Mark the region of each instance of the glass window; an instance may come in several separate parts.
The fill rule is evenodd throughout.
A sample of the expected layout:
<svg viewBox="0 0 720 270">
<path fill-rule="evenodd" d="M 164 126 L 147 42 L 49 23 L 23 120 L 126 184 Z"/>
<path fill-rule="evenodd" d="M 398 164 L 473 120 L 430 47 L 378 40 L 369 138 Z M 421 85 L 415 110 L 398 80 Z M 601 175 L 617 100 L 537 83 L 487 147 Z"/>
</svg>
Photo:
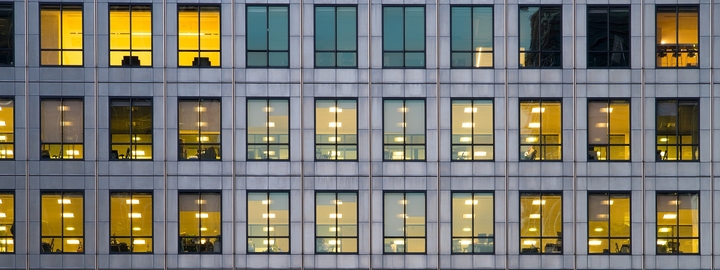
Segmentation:
<svg viewBox="0 0 720 270">
<path fill-rule="evenodd" d="M 247 5 L 247 18 L 246 22 L 247 32 L 246 44 L 247 48 L 247 67 L 272 67 L 285 68 L 289 67 L 289 7 L 286 5 Z"/>
<path fill-rule="evenodd" d="M 560 193 L 520 193 L 520 209 L 521 225 L 520 239 L 521 253 L 526 254 L 536 254 L 540 253 L 561 254 L 563 250 L 562 245 L 562 198 Z"/>
<path fill-rule="evenodd" d="M 41 160 L 58 159 L 83 159 L 84 155 L 83 149 L 84 135 L 83 99 L 63 98 L 57 99 L 41 99 Z"/>
<path fill-rule="evenodd" d="M 178 107 L 179 111 L 178 118 L 179 122 L 178 131 L 179 142 L 178 149 L 178 160 L 219 160 L 221 157 L 220 149 L 221 141 L 220 128 L 221 130 L 221 101 L 216 99 L 201 99 L 197 100 L 180 100 Z"/>
<path fill-rule="evenodd" d="M 14 242 L 15 238 L 15 211 L 14 192 L 0 192 L 0 253 L 11 253 L 15 252 L 15 246 Z"/>
<path fill-rule="evenodd" d="M 316 215 L 315 219 L 316 227 L 315 231 L 316 237 L 316 253 L 358 253 L 358 215 L 357 192 L 316 192 Z"/>
<path fill-rule="evenodd" d="M 425 193 L 419 192 L 385 192 L 384 197 L 384 253 L 426 253 L 426 202 Z"/>
<path fill-rule="evenodd" d="M 60 192 L 41 192 L 41 207 L 42 211 L 41 220 L 41 253 L 57 252 L 62 253 L 83 253 L 84 231 L 84 196 L 83 192 L 58 191 Z"/>
<path fill-rule="evenodd" d="M 454 192 L 452 195 L 452 253 L 494 253 L 494 208 L 493 193 L 487 192 Z"/>
<path fill-rule="evenodd" d="M 384 100 L 383 138 L 384 154 L 384 160 L 425 160 L 425 155 L 426 151 L 425 146 L 426 142 L 425 133 L 425 100 Z"/>
<path fill-rule="evenodd" d="M 562 107 L 560 101 L 520 101 L 520 159 L 528 161 L 537 160 L 562 160 L 562 153 L 561 149 L 562 143 Z"/>
<path fill-rule="evenodd" d="M 605 161 L 612 160 L 630 160 L 630 102 L 627 100 L 604 100 L 600 101 L 588 101 L 588 161 L 594 161 L 601 160 Z"/>
<path fill-rule="evenodd" d="M 699 254 L 699 206 L 700 202 L 698 193 L 657 193 L 657 254 L 676 254 L 680 253 L 691 254 Z"/>
<path fill-rule="evenodd" d="M 699 10 L 698 6 L 656 6 L 656 23 L 657 67 L 670 67 L 674 68 L 685 67 L 698 67 L 699 58 Z"/>
<path fill-rule="evenodd" d="M 337 67 L 348 68 L 357 67 L 357 6 L 325 6 L 315 5 L 315 68 L 328 68 Z"/>
<path fill-rule="evenodd" d="M 152 130 L 153 126 L 152 99 L 112 99 L 110 103 L 110 127 L 111 145 L 110 160 L 129 159 L 152 159 L 152 147 L 153 143 Z"/>
<path fill-rule="evenodd" d="M 493 8 L 489 6 L 453 6 L 451 9 L 451 66 L 454 68 L 470 68 L 493 67 Z"/>
<path fill-rule="evenodd" d="M 14 8 L 12 2 L 7 4 L 0 4 L 0 65 L 5 66 L 14 66 Z"/>
<path fill-rule="evenodd" d="M 667 160 L 677 161 L 680 160 L 689 161 L 695 161 L 699 160 L 699 101 L 697 100 L 658 100 L 656 108 L 657 140 L 656 161 Z"/>
<path fill-rule="evenodd" d="M 14 100 L 6 98 L 0 98 L 0 159 L 14 159 Z"/>
<path fill-rule="evenodd" d="M 357 154 L 358 150 L 357 143 L 357 100 L 316 100 L 315 117 L 315 140 L 316 146 L 315 150 L 316 156 L 316 160 L 357 160 Z"/>
<path fill-rule="evenodd" d="M 588 252 L 591 254 L 630 254 L 631 222 L 630 211 L 631 207 L 630 202 L 630 194 L 617 194 L 602 193 L 598 194 L 588 194 Z"/>
<path fill-rule="evenodd" d="M 520 45 L 519 49 L 520 53 L 520 67 L 551 67 L 560 68 L 562 65 L 562 14 L 560 6 L 519 6 L 520 32 Z"/>
<path fill-rule="evenodd" d="M 218 192 L 181 192 L 179 195 L 179 253 L 221 253 L 221 230 L 222 226 L 221 221 L 221 194 Z"/>
<path fill-rule="evenodd" d="M 289 204 L 290 196 L 289 192 L 248 192 L 248 207 L 247 211 L 248 219 L 248 226 L 247 230 L 248 236 L 248 253 L 290 253 L 289 241 L 290 233 L 290 223 Z"/>
<path fill-rule="evenodd" d="M 83 66 L 83 12 L 81 4 L 44 4 L 40 3 L 40 64 L 50 66 Z"/>
<path fill-rule="evenodd" d="M 151 253 L 153 245 L 153 200 L 151 192 L 114 192 L 110 194 L 110 253 L 126 253 L 130 252 L 135 253 Z"/>
<path fill-rule="evenodd" d="M 494 141 L 494 123 L 493 119 L 494 113 L 492 100 L 452 100 L 452 160 L 494 160 L 494 149 L 493 145 Z"/>
<path fill-rule="evenodd" d="M 289 160 L 289 100 L 285 99 L 248 99 L 247 112 L 248 120 L 247 118 L 248 160 Z"/>
<path fill-rule="evenodd" d="M 424 68 L 426 64 L 425 61 L 425 6 L 383 6 L 383 68 Z"/>
<path fill-rule="evenodd" d="M 178 5 L 178 66 L 185 67 L 219 67 L 221 62 L 220 51 L 220 31 L 221 27 L 220 18 L 220 6 L 210 5 Z"/>
<path fill-rule="evenodd" d="M 588 6 L 587 23 L 587 39 L 588 53 L 587 58 L 589 67 L 605 68 L 610 67 L 630 67 L 630 6 Z"/>
<path fill-rule="evenodd" d="M 150 5 L 112 5 L 108 8 L 110 9 L 109 20 L 110 66 L 152 66 L 152 14 Z"/>
</svg>

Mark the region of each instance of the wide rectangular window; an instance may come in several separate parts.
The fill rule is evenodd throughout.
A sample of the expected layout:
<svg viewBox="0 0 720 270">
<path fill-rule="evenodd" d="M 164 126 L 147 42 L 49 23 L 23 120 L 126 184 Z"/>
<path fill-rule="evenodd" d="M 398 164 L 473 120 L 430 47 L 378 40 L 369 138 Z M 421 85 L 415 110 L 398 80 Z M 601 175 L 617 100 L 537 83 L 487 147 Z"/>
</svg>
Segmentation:
<svg viewBox="0 0 720 270">
<path fill-rule="evenodd" d="M 316 99 L 315 118 L 315 140 L 316 146 L 315 150 L 316 156 L 316 160 L 357 160 L 357 154 L 358 150 L 357 143 L 357 100 L 328 100 Z"/>
<path fill-rule="evenodd" d="M 595 161 L 600 160 L 607 161 L 625 161 L 630 160 L 630 102 L 627 100 L 596 100 L 588 102 L 588 161 Z"/>
<path fill-rule="evenodd" d="M 149 5 L 111 5 L 109 8 L 110 12 L 109 17 L 110 66 L 152 66 L 152 7 Z"/>
<path fill-rule="evenodd" d="M 151 253 L 153 249 L 153 198 L 151 192 L 111 192 L 110 197 L 110 253 Z"/>
<path fill-rule="evenodd" d="M 185 67 L 219 67 L 221 63 L 220 50 L 221 46 L 220 37 L 221 22 L 220 21 L 220 6 L 216 5 L 178 5 L 178 66 Z"/>
<path fill-rule="evenodd" d="M 83 6 L 80 4 L 40 4 L 40 64 L 44 66 L 83 66 Z"/>
<path fill-rule="evenodd" d="M 688 67 L 698 67 L 699 59 L 699 6 L 656 6 L 656 47 L 657 67 L 669 67 L 673 68 Z"/>
<path fill-rule="evenodd" d="M 247 229 L 248 241 L 247 253 L 290 253 L 290 215 L 289 211 L 290 207 L 290 196 L 289 192 L 282 191 L 272 192 L 254 192 L 252 191 L 247 194 L 248 201 L 247 206 L 247 213 L 248 227 Z"/>
<path fill-rule="evenodd" d="M 11 191 L 2 191 L 0 194 L 0 253 L 15 253 L 15 206 L 14 193 Z"/>
<path fill-rule="evenodd" d="M 547 192 L 543 193 L 520 193 L 520 228 L 521 226 L 520 239 L 521 253 L 526 254 L 548 253 L 553 254 L 561 254 L 563 250 L 562 247 L 562 198 L 561 193 L 554 193 Z"/>
<path fill-rule="evenodd" d="M 519 36 L 520 67 L 543 68 L 560 68 L 562 65 L 562 10 L 561 6 L 520 6 L 519 9 L 520 38 Z"/>
<path fill-rule="evenodd" d="M 289 160 L 289 136 L 289 100 L 285 99 L 249 99 L 247 106 L 247 136 L 248 148 L 247 150 L 248 160 Z"/>
<path fill-rule="evenodd" d="M 14 66 L 14 8 L 12 2 L 6 4 L 0 4 L 0 66 Z"/>
<path fill-rule="evenodd" d="M 545 100 L 543 101 L 520 101 L 520 159 L 528 161 L 537 160 L 562 160 L 562 106 L 560 101 Z"/>
<path fill-rule="evenodd" d="M 700 216 L 699 207 L 700 202 L 699 193 L 657 193 L 657 254 L 676 254 L 680 253 L 689 254 L 699 254 L 699 214 Z"/>
<path fill-rule="evenodd" d="M 83 159 L 84 155 L 84 113 L 83 100 L 76 98 L 61 98 L 57 99 L 41 99 L 41 159 Z"/>
<path fill-rule="evenodd" d="M 588 194 L 588 253 L 593 254 L 630 254 L 630 249 L 631 231 L 630 227 L 631 223 L 631 214 L 630 193 L 597 193 L 595 194 Z"/>
<path fill-rule="evenodd" d="M 494 253 L 494 208 L 493 193 L 489 192 L 454 192 L 452 195 L 452 253 Z"/>
<path fill-rule="evenodd" d="M 384 253 L 426 253 L 426 194 L 422 192 L 386 192 L 384 195 L 384 242 Z"/>
<path fill-rule="evenodd" d="M 84 196 L 83 192 L 77 191 L 59 191 L 55 192 L 43 191 L 41 195 L 41 253 L 57 252 L 62 253 L 84 253 Z"/>
<path fill-rule="evenodd" d="M 316 194 L 316 202 L 315 219 L 316 227 L 315 231 L 316 239 L 316 253 L 358 253 L 358 200 L 357 192 L 324 192 L 318 191 Z"/>
<path fill-rule="evenodd" d="M 452 100 L 452 160 L 494 160 L 494 119 L 493 100 Z"/>
<path fill-rule="evenodd" d="M 179 111 L 178 116 L 179 123 L 178 128 L 179 145 L 178 146 L 178 160 L 219 160 L 221 157 L 220 149 L 221 143 L 221 101 L 217 99 L 196 99 L 192 100 L 180 100 L 178 106 Z"/>
<path fill-rule="evenodd" d="M 425 115 L 425 100 L 394 100 L 386 99 L 383 104 L 384 108 L 383 115 L 383 134 L 384 160 L 425 160 L 426 156 L 426 146 L 425 127 L 426 122 Z"/>
<path fill-rule="evenodd" d="M 383 8 L 383 68 L 424 68 L 426 64 L 425 57 L 425 6 L 391 6 L 385 5 Z"/>
<path fill-rule="evenodd" d="M 221 253 L 222 244 L 221 243 L 221 230 L 222 226 L 221 221 L 221 194 L 217 192 L 200 191 L 202 192 L 180 192 L 178 197 L 179 199 L 178 207 L 179 213 L 179 253 Z"/>
<path fill-rule="evenodd" d="M 247 36 L 246 40 L 247 54 L 247 67 L 268 67 L 285 68 L 289 67 L 289 7 L 285 5 L 248 5 L 246 9 L 247 14 L 246 18 Z"/>
<path fill-rule="evenodd" d="M 656 160 L 689 161 L 695 161 L 699 160 L 699 127 L 700 123 L 699 104 L 699 100 L 657 100 L 656 113 L 656 123 L 657 127 L 656 134 L 657 141 Z"/>
<path fill-rule="evenodd" d="M 110 100 L 110 127 L 111 147 L 110 160 L 127 159 L 152 159 L 153 155 L 152 150 L 153 141 L 152 130 L 153 126 L 152 99 L 136 99 L 118 98 Z"/>
<path fill-rule="evenodd" d="M 357 6 L 329 6 L 315 5 L 315 68 L 350 68 L 357 67 Z"/>
<path fill-rule="evenodd" d="M 588 6 L 587 21 L 587 44 L 588 48 L 587 61 L 587 66 L 591 68 L 626 67 L 630 67 L 630 6 Z"/>
<path fill-rule="evenodd" d="M 14 101 L 12 98 L 0 98 L 0 159 L 14 159 Z"/>
<path fill-rule="evenodd" d="M 451 67 L 456 68 L 479 68 L 483 67 L 488 68 L 493 66 L 493 8 L 490 6 L 451 6 Z"/>
</svg>

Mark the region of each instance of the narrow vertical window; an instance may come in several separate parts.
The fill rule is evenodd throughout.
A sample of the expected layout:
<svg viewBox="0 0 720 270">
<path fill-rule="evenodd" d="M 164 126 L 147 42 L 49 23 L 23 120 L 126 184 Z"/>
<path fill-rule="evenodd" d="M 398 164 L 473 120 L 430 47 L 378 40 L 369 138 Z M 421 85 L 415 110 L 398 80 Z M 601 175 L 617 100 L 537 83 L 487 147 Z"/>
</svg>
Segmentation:
<svg viewBox="0 0 720 270">
<path fill-rule="evenodd" d="M 425 136 L 426 132 L 425 127 L 425 100 L 384 100 L 383 138 L 384 150 L 384 160 L 425 160 L 426 148 L 425 149 L 426 140 Z"/>
<path fill-rule="evenodd" d="M 606 193 L 588 194 L 588 253 L 593 254 L 630 254 L 630 244 L 631 236 L 630 193 L 624 193 L 612 194 Z"/>
<path fill-rule="evenodd" d="M 179 195 L 179 202 L 178 206 L 179 214 L 179 253 L 221 253 L 222 243 L 221 230 L 222 226 L 221 221 L 221 194 L 218 192 L 206 192 L 181 192 Z"/>
<path fill-rule="evenodd" d="M 246 27 L 247 67 L 251 68 L 256 67 L 285 68 L 289 67 L 289 7 L 286 5 L 248 5 L 246 9 L 247 13 Z"/>
<path fill-rule="evenodd" d="M 699 100 L 658 100 L 656 107 L 656 123 L 657 127 L 656 134 L 657 141 L 656 158 L 657 161 L 699 161 L 699 133 L 700 129 Z"/>
<path fill-rule="evenodd" d="M 383 68 L 424 68 L 426 64 L 425 59 L 425 6 L 383 6 Z"/>
<path fill-rule="evenodd" d="M 289 144 L 290 140 L 289 129 L 289 100 L 285 99 L 249 99 L 247 107 L 247 126 L 248 148 L 247 152 L 248 156 L 248 160 L 289 160 Z"/>
<path fill-rule="evenodd" d="M 111 5 L 109 8 L 110 12 L 109 17 L 110 66 L 152 66 L 152 14 L 150 5 Z"/>
<path fill-rule="evenodd" d="M 625 161 L 630 160 L 630 102 L 627 100 L 604 100 L 600 101 L 588 101 L 588 161 Z"/>
<path fill-rule="evenodd" d="M 14 193 L 11 191 L 2 191 L 0 194 L 0 253 L 15 253 L 15 234 L 16 230 L 15 225 L 15 206 Z"/>
<path fill-rule="evenodd" d="M 560 68 L 562 65 L 562 14 L 560 6 L 519 6 L 520 31 L 519 34 L 520 67 L 543 68 Z"/>
<path fill-rule="evenodd" d="M 699 10 L 698 6 L 656 6 L 656 53 L 657 59 L 656 66 L 673 68 L 688 67 L 697 68 L 699 61 Z"/>
<path fill-rule="evenodd" d="M 315 68 L 350 68 L 357 67 L 357 6 L 325 6 L 315 5 Z"/>
<path fill-rule="evenodd" d="M 494 253 L 494 208 L 493 193 L 485 192 L 454 192 L 452 195 L 452 253 Z"/>
<path fill-rule="evenodd" d="M 520 101 L 520 160 L 530 161 L 537 160 L 562 160 L 562 106 L 560 101 Z"/>
<path fill-rule="evenodd" d="M 384 253 L 426 253 L 426 194 L 421 192 L 385 192 L 384 197 Z"/>
<path fill-rule="evenodd" d="M 14 38 L 14 8 L 12 2 L 8 4 L 0 4 L 0 66 L 14 66 L 14 44 L 15 46 Z"/>
<path fill-rule="evenodd" d="M 587 66 L 591 68 L 625 68 L 630 67 L 630 6 L 588 6 L 587 23 Z"/>
<path fill-rule="evenodd" d="M 83 66 L 83 6 L 79 4 L 40 4 L 40 64 L 43 66 Z"/>
<path fill-rule="evenodd" d="M 152 193 L 148 192 L 112 192 L 110 195 L 110 253 L 151 253 L 153 249 L 153 200 Z"/>
<path fill-rule="evenodd" d="M 8 98 L 0 98 L 0 159 L 14 159 L 14 111 L 14 99 Z"/>
<path fill-rule="evenodd" d="M 454 68 L 487 68 L 493 66 L 493 8 L 482 6 L 453 6 L 451 9 L 451 66 Z"/>
<path fill-rule="evenodd" d="M 492 100 L 452 100 L 452 160 L 494 160 L 494 129 L 494 113 Z"/>
<path fill-rule="evenodd" d="M 315 117 L 315 129 L 316 135 L 315 139 L 316 147 L 315 151 L 316 155 L 316 160 L 357 160 L 357 154 L 358 150 L 357 143 L 357 100 L 316 100 Z"/>
<path fill-rule="evenodd" d="M 153 159 L 152 147 L 153 143 L 152 130 L 153 125 L 152 118 L 152 99 L 118 99 L 111 100 L 110 105 L 110 127 L 111 145 L 110 160 L 134 159 Z"/>
<path fill-rule="evenodd" d="M 48 253 L 54 252 L 63 253 L 84 253 L 84 194 L 80 192 L 63 191 L 57 192 L 52 192 L 42 191 L 41 196 L 41 253 Z"/>
<path fill-rule="evenodd" d="M 219 160 L 221 156 L 220 148 L 221 144 L 221 137 L 220 133 L 221 125 L 221 104 L 220 100 L 214 99 L 201 99 L 199 100 L 183 100 L 179 101 L 178 110 L 179 108 L 178 118 L 179 122 L 178 131 L 179 142 L 178 147 L 178 160 Z"/>
<path fill-rule="evenodd" d="M 247 230 L 248 236 L 247 244 L 248 242 L 247 253 L 290 253 L 290 215 L 289 210 L 290 200 L 290 196 L 289 192 L 248 192 L 247 214 L 248 226 Z"/>
<path fill-rule="evenodd" d="M 670 254 L 699 254 L 699 214 L 700 216 L 699 207 L 700 202 L 698 193 L 657 193 L 657 255 Z"/>
<path fill-rule="evenodd" d="M 58 99 L 41 99 L 41 160 L 50 159 L 83 159 L 84 155 L 84 119 L 83 114 L 84 108 L 82 99 L 64 98 Z"/>
<path fill-rule="evenodd" d="M 316 253 L 358 253 L 358 215 L 357 192 L 316 192 L 316 215 L 315 219 L 316 227 L 315 231 L 316 239 Z"/>
<path fill-rule="evenodd" d="M 180 5 L 178 7 L 178 66 L 185 67 L 219 67 L 221 63 L 220 50 L 220 31 L 221 27 L 220 18 L 220 6 L 212 5 L 196 5 L 192 6 Z"/>
<path fill-rule="evenodd" d="M 520 193 L 520 210 L 521 226 L 520 239 L 521 253 L 526 254 L 541 253 L 562 254 L 563 250 L 562 238 L 562 198 L 560 193 Z"/>
</svg>

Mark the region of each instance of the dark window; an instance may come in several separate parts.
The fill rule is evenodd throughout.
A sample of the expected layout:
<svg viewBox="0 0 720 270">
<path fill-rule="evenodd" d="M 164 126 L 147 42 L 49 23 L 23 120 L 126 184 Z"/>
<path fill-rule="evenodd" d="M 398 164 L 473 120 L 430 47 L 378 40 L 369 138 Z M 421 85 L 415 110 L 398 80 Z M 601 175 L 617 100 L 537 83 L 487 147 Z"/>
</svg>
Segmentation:
<svg viewBox="0 0 720 270">
<path fill-rule="evenodd" d="M 358 150 L 357 143 L 357 100 L 339 100 L 316 100 L 315 117 L 315 144 L 316 160 L 357 160 L 357 154 Z"/>
<path fill-rule="evenodd" d="M 220 6 L 210 5 L 178 5 L 178 66 L 185 67 L 219 67 L 221 63 L 220 50 L 221 46 L 220 35 L 221 26 L 220 15 Z"/>
<path fill-rule="evenodd" d="M 83 66 L 83 6 L 79 4 L 40 4 L 40 64 L 43 66 Z"/>
<path fill-rule="evenodd" d="M 15 253 L 15 234 L 16 230 L 15 225 L 15 197 L 13 191 L 0 191 L 0 230 L 3 230 L 0 234 L 0 253 Z"/>
<path fill-rule="evenodd" d="M 357 67 L 357 6 L 321 6 L 315 5 L 315 68 L 326 68 L 339 67 L 348 68 Z"/>
<path fill-rule="evenodd" d="M 452 100 L 452 156 L 452 160 L 493 160 L 494 156 L 494 121 L 493 119 L 494 113 L 492 100 Z"/>
<path fill-rule="evenodd" d="M 0 65 L 5 66 L 13 66 L 14 64 L 14 8 L 11 1 L 10 4 L 0 4 Z"/>
<path fill-rule="evenodd" d="M 110 127 L 111 145 L 110 160 L 129 159 L 152 159 L 153 155 L 152 149 L 153 143 L 153 122 L 152 99 L 135 99 L 119 98 L 111 100 L 110 105 Z"/>
<path fill-rule="evenodd" d="M 315 232 L 316 236 L 316 253 L 358 253 L 358 205 L 357 192 L 322 192 L 318 191 L 316 194 L 315 222 L 316 226 Z"/>
<path fill-rule="evenodd" d="M 110 253 L 152 253 L 153 249 L 153 198 L 151 192 L 112 192 L 110 195 Z"/>
<path fill-rule="evenodd" d="M 83 159 L 84 155 L 84 114 L 83 99 L 73 98 L 67 98 L 51 99 L 41 99 L 41 160 L 58 159 Z"/>
<path fill-rule="evenodd" d="M 631 214 L 630 193 L 624 193 L 612 194 L 606 193 L 588 194 L 588 253 L 593 254 L 630 254 L 631 227 Z"/>
<path fill-rule="evenodd" d="M 630 160 L 630 102 L 627 100 L 588 101 L 588 161 Z"/>
<path fill-rule="evenodd" d="M 218 192 L 180 192 L 178 197 L 179 223 L 179 253 L 221 253 L 222 244 L 221 243 L 221 231 L 222 227 L 221 218 L 221 194 Z"/>
<path fill-rule="evenodd" d="M 587 42 L 588 56 L 587 54 L 588 67 L 595 67 L 599 68 L 612 67 L 630 67 L 630 6 L 589 6 L 587 18 Z"/>
<path fill-rule="evenodd" d="M 451 66 L 454 68 L 470 68 L 493 67 L 493 8 L 485 6 L 453 6 L 451 9 Z"/>
<path fill-rule="evenodd" d="M 247 5 L 246 31 L 247 35 L 246 41 L 247 51 L 247 67 L 272 67 L 285 68 L 289 67 L 289 7 L 286 5 Z"/>
<path fill-rule="evenodd" d="M 658 193 L 656 206 L 657 214 L 657 255 L 670 254 L 699 254 L 699 233 L 700 229 L 699 224 L 699 204 L 700 206 L 699 194 L 695 192 L 686 192 L 682 193 Z"/>
<path fill-rule="evenodd" d="M 454 192 L 452 195 L 452 253 L 494 253 L 494 208 L 493 193 L 487 192 Z"/>
<path fill-rule="evenodd" d="M 152 14 L 150 5 L 110 5 L 109 23 L 110 29 L 109 35 L 110 49 L 110 66 L 152 66 Z"/>
<path fill-rule="evenodd" d="M 383 106 L 383 144 L 384 160 L 425 160 L 426 156 L 426 137 L 425 100 L 395 100 L 389 99 L 384 101 Z"/>
<path fill-rule="evenodd" d="M 520 67 L 554 67 L 558 68 L 562 66 L 562 14 L 560 6 L 520 6 L 519 10 L 520 30 L 519 35 Z"/>
<path fill-rule="evenodd" d="M 541 160 L 562 160 L 562 105 L 560 101 L 550 100 L 543 100 L 539 101 L 520 101 L 520 160 L 526 161 Z"/>
<path fill-rule="evenodd" d="M 425 61 L 425 6 L 383 6 L 383 68 L 424 68 L 426 64 Z"/>
<path fill-rule="evenodd" d="M 41 191 L 41 207 L 42 211 L 41 216 L 41 253 L 84 253 L 84 194 L 80 191 L 63 191 L 55 192 Z"/>
<path fill-rule="evenodd" d="M 426 253 L 426 194 L 422 192 L 386 192 L 384 195 L 384 216 L 383 220 L 384 232 L 383 239 L 384 247 L 383 252 L 387 254 L 390 253 Z"/>
<path fill-rule="evenodd" d="M 657 127 L 656 134 L 657 141 L 656 158 L 657 161 L 673 161 L 686 160 L 695 161 L 699 160 L 699 133 L 700 127 L 699 102 L 696 100 L 658 100 L 656 108 L 656 123 Z"/>
<path fill-rule="evenodd" d="M 674 68 L 683 67 L 698 67 L 699 59 L 699 10 L 698 6 L 656 6 L 656 44 L 657 67 L 670 67 Z"/>
<path fill-rule="evenodd" d="M 520 193 L 520 225 L 521 229 L 520 236 L 520 245 L 522 254 L 536 254 L 540 253 L 553 254 L 562 254 L 563 250 L 562 223 L 562 198 L 561 193 Z"/>
<path fill-rule="evenodd" d="M 247 253 L 290 253 L 290 193 L 285 191 L 277 192 L 266 192 L 262 191 L 256 192 L 250 191 L 247 195 L 247 246 Z"/>
<path fill-rule="evenodd" d="M 221 101 L 217 99 L 196 99 L 194 100 L 180 100 L 178 106 L 178 118 L 179 122 L 178 131 L 179 142 L 178 149 L 178 160 L 219 160 L 221 156 L 220 148 L 221 144 Z"/>
<path fill-rule="evenodd" d="M 289 100 L 285 99 L 248 99 L 247 108 L 247 154 L 248 160 L 289 160 L 289 146 L 290 140 L 289 129 Z"/>
<path fill-rule="evenodd" d="M 0 159 L 14 159 L 14 124 L 15 120 L 14 115 L 15 110 L 14 105 L 14 99 L 10 98 L 0 98 Z"/>
</svg>

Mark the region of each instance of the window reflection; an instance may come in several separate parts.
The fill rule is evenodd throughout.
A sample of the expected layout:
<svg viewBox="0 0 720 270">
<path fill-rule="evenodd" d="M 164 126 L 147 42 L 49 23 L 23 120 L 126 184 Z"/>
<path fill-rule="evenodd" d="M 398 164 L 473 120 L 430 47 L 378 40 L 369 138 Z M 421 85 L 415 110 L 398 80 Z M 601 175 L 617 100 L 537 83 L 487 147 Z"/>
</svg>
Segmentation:
<svg viewBox="0 0 720 270">
<path fill-rule="evenodd" d="M 62 98 L 60 99 L 45 99 L 41 100 L 41 160 L 60 159 L 83 159 L 84 155 L 83 147 L 84 138 L 83 99 L 78 99 Z"/>
<path fill-rule="evenodd" d="M 289 7 L 286 5 L 274 5 L 270 6 L 262 5 L 248 5 L 246 9 L 247 13 L 246 27 L 247 33 L 246 45 L 247 47 L 247 67 L 289 67 Z"/>
<path fill-rule="evenodd" d="M 57 252 L 66 253 L 84 253 L 84 196 L 82 192 L 76 192 L 62 191 L 60 192 L 41 192 L 41 253 Z"/>
<path fill-rule="evenodd" d="M 358 247 L 357 192 L 318 192 L 316 195 L 316 215 L 315 219 L 316 227 L 316 253 L 357 253 Z"/>
<path fill-rule="evenodd" d="M 699 10 L 697 6 L 658 6 L 656 9 L 656 47 L 657 67 L 698 67 L 699 57 Z"/>
<path fill-rule="evenodd" d="M 216 192 L 183 192 L 179 194 L 179 253 L 220 253 L 222 248 L 221 241 L 221 194 Z"/>
<path fill-rule="evenodd" d="M 452 100 L 452 160 L 493 160 L 494 156 L 494 119 L 493 100 Z"/>
<path fill-rule="evenodd" d="M 152 159 L 152 141 L 152 103 L 151 99 L 113 99 L 110 104 L 110 122 L 111 144 L 110 160 L 135 159 Z"/>
<path fill-rule="evenodd" d="M 520 159 L 528 161 L 537 160 L 562 160 L 562 107 L 560 101 L 520 101 Z"/>
<path fill-rule="evenodd" d="M 562 233 L 562 199 L 560 193 L 521 193 L 520 201 L 521 233 L 520 231 L 521 253 L 542 253 L 561 254 L 563 250 Z"/>
<path fill-rule="evenodd" d="M 201 100 L 181 100 L 178 105 L 179 113 L 178 117 L 179 123 L 178 131 L 179 133 L 178 160 L 219 160 L 221 156 L 220 148 L 221 142 L 220 130 L 221 126 L 221 104 L 220 100 L 199 99 Z"/>
<path fill-rule="evenodd" d="M 630 227 L 631 223 L 630 212 L 630 194 L 605 194 L 588 194 L 588 252 L 593 253 L 608 254 L 612 253 L 623 254 L 630 254 Z"/>
<path fill-rule="evenodd" d="M 425 133 L 425 100 L 384 100 L 383 124 L 384 150 L 384 160 L 424 160 L 426 152 L 425 146 L 426 142 Z"/>
<path fill-rule="evenodd" d="M 0 192 L 0 253 L 11 253 L 15 252 L 15 214 L 15 209 L 14 192 Z"/>
<path fill-rule="evenodd" d="M 153 242 L 153 207 L 152 194 L 143 192 L 115 192 L 110 194 L 110 253 L 119 252 L 148 253 L 152 252 Z"/>
<path fill-rule="evenodd" d="M 316 138 L 315 136 L 316 147 L 315 151 L 317 160 L 357 160 L 357 100 L 316 100 L 315 119 L 315 126 Z"/>
<path fill-rule="evenodd" d="M 110 66 L 152 66 L 152 14 L 150 5 L 111 5 L 109 17 Z"/>
<path fill-rule="evenodd" d="M 588 161 L 607 160 L 630 160 L 630 103 L 626 100 L 607 100 L 605 101 L 592 101 L 588 102 Z"/>
<path fill-rule="evenodd" d="M 289 160 L 289 104 L 289 100 L 285 99 L 249 99 L 247 105 L 247 126 L 248 147 L 247 154 L 248 160 Z"/>
<path fill-rule="evenodd" d="M 657 198 L 657 254 L 699 253 L 699 193 L 658 193 Z"/>
<path fill-rule="evenodd" d="M 468 68 L 493 67 L 493 7 L 487 7 L 453 6 L 451 9 L 451 64 L 453 68 Z"/>
<path fill-rule="evenodd" d="M 452 253 L 494 253 L 494 205 L 492 193 L 473 193 L 457 192 L 452 194 Z"/>
<path fill-rule="evenodd" d="M 248 242 L 247 253 L 254 253 L 275 252 L 290 253 L 289 239 L 290 235 L 290 223 L 289 204 L 290 196 L 288 192 L 248 192 L 247 216 L 248 220 Z"/>
<path fill-rule="evenodd" d="M 211 5 L 190 6 L 182 5 L 178 5 L 178 66 L 185 66 L 204 67 L 208 66 L 219 67 L 221 62 L 220 53 L 220 7 Z"/>
<path fill-rule="evenodd" d="M 587 23 L 588 67 L 629 67 L 630 59 L 630 6 L 589 6 Z"/>
<path fill-rule="evenodd" d="M 699 102 L 696 100 L 658 100 L 656 108 L 657 138 L 656 161 L 675 160 L 699 160 Z"/>
<path fill-rule="evenodd" d="M 384 195 L 384 253 L 426 253 L 426 212 L 425 193 L 415 192 L 386 192 Z"/>
<path fill-rule="evenodd" d="M 520 67 L 561 67 L 562 63 L 562 14 L 560 6 L 519 6 L 520 30 L 520 38 Z"/>
<path fill-rule="evenodd" d="M 388 68 L 421 68 L 425 67 L 425 6 L 383 6 L 383 67 Z"/>
<path fill-rule="evenodd" d="M 83 66 L 83 16 L 82 5 L 60 4 L 40 4 L 40 61 L 41 65 L 61 66 L 68 65 Z"/>
<path fill-rule="evenodd" d="M 357 6 L 323 6 L 315 5 L 315 67 L 319 68 L 326 67 L 357 67 Z"/>
<path fill-rule="evenodd" d="M 12 3 L 5 4 L 0 4 L 0 65 L 5 66 L 10 66 L 14 65 L 14 8 Z"/>
<path fill-rule="evenodd" d="M 0 98 L 0 159 L 14 159 L 14 111 L 14 99 L 4 99 Z"/>
</svg>

